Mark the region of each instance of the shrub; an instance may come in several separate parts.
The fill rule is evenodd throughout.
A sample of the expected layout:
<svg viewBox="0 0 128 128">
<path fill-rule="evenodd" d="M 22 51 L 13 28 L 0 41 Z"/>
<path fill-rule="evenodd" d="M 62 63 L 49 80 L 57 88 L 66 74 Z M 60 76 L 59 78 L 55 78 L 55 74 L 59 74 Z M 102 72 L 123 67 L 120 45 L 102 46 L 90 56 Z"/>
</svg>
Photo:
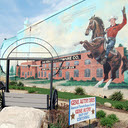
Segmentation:
<svg viewBox="0 0 128 128">
<path fill-rule="evenodd" d="M 60 108 L 56 109 L 58 110 L 54 109 L 47 111 L 46 118 L 47 121 L 50 127 L 51 128 L 67 128 L 68 126 L 68 113 L 69 115 L 68 111 L 69 112 L 68 108 L 69 106 L 65 104 L 60 104 L 62 105 L 58 107 Z"/>
<path fill-rule="evenodd" d="M 28 77 L 27 80 L 31 80 L 32 78 L 32 80 L 36 78 L 33 77 Z"/>
<path fill-rule="evenodd" d="M 96 106 L 101 106 L 101 103 L 100 102 L 96 102 Z"/>
<path fill-rule="evenodd" d="M 13 85 L 17 85 L 17 81 L 12 81 L 8 84 Z"/>
<path fill-rule="evenodd" d="M 34 93 L 37 92 L 33 89 L 30 89 L 29 88 L 28 93 Z"/>
<path fill-rule="evenodd" d="M 84 95 L 85 93 L 83 88 L 79 87 L 78 86 L 75 90 L 75 94 L 78 95 Z"/>
<path fill-rule="evenodd" d="M 128 111 L 128 104 L 126 107 L 125 105 L 125 110 Z"/>
<path fill-rule="evenodd" d="M 106 117 L 111 118 L 109 119 L 113 120 L 114 123 L 119 121 L 119 120 L 115 114 L 111 114 Z"/>
<path fill-rule="evenodd" d="M 70 81 L 74 81 L 73 76 L 72 78 L 71 76 Z"/>
<path fill-rule="evenodd" d="M 93 77 L 91 81 L 94 82 L 96 82 L 97 81 L 95 77 Z"/>
<path fill-rule="evenodd" d="M 96 117 L 99 119 L 103 118 L 107 115 L 106 114 L 103 110 L 99 110 L 98 112 L 97 110 Z"/>
<path fill-rule="evenodd" d="M 113 93 L 110 97 L 111 100 L 116 101 L 114 100 L 119 101 L 123 99 L 123 95 L 120 91 L 118 92 Z"/>
<path fill-rule="evenodd" d="M 16 85 L 22 87 L 25 85 L 23 83 L 19 81 L 20 82 Z"/>
<path fill-rule="evenodd" d="M 116 104 L 115 107 L 117 109 L 123 109 L 123 105 L 121 104 Z"/>
<path fill-rule="evenodd" d="M 111 128 L 113 126 L 114 122 L 114 121 L 107 117 L 104 117 L 106 118 L 102 118 L 100 121 L 100 123 L 102 126 L 106 126 Z"/>
</svg>

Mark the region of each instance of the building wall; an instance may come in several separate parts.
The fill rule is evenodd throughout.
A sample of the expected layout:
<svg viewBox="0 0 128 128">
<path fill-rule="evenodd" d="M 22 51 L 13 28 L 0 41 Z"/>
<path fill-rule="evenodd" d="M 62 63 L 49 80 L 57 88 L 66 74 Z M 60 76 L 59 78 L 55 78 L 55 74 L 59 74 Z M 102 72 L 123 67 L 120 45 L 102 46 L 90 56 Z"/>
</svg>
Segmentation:
<svg viewBox="0 0 128 128">
<path fill-rule="evenodd" d="M 99 81 L 103 79 L 104 74 L 103 73 L 103 66 L 100 64 L 94 59 L 92 59 L 88 58 L 87 54 L 89 54 L 89 52 L 86 52 L 82 53 L 76 53 L 73 55 L 78 56 L 76 55 L 81 55 L 81 59 L 80 60 L 76 60 L 66 61 L 64 62 L 62 67 L 65 67 L 65 69 L 61 69 L 60 71 L 61 72 L 52 78 L 57 79 L 66 79 L 66 72 L 68 72 L 67 75 L 69 72 L 69 80 L 72 76 L 73 79 L 78 81 L 83 80 L 83 81 L 90 80 L 94 77 Z M 26 78 L 30 77 L 34 77 L 35 79 L 35 75 L 37 72 L 37 77 L 39 78 L 46 79 L 46 78 L 50 79 L 50 74 L 51 72 L 50 67 L 51 69 L 51 64 L 49 63 L 45 63 L 41 64 L 41 61 L 36 61 L 34 62 L 30 62 L 22 63 L 20 67 L 21 67 L 21 76 L 19 77 L 24 77 L 25 79 L 25 73 L 27 73 Z M 119 78 L 117 78 L 112 82 L 119 83 L 120 83 L 124 81 L 124 75 L 121 74 L 121 70 L 122 62 L 121 65 L 119 69 Z M 62 62 L 57 62 L 53 64 L 53 68 L 53 72 L 57 72 L 59 70 L 54 68 L 59 68 L 61 63 Z M 121 54 L 123 57 L 124 53 L 124 48 L 122 47 L 118 47 L 117 49 Z M 79 63 L 79 65 L 74 65 L 75 61 L 78 61 Z M 34 67 L 31 66 L 29 68 L 27 65 L 38 65 Z M 70 54 L 68 55 L 66 55 L 66 57 L 71 56 Z M 99 75 L 97 74 L 98 70 L 100 72 Z M 88 72 L 88 71 L 90 70 L 90 76 Z M 109 79 L 111 75 L 109 72 Z M 86 71 L 86 77 L 85 74 L 85 69 Z M 26 67 L 22 66 L 25 65 L 26 65 Z M 70 68 L 71 69 L 66 69 L 66 68 Z M 30 72 L 32 72 L 31 74 L 30 76 Z M 61 74 L 62 71 L 62 76 Z M 86 64 L 85 62 L 86 60 Z M 80 73 L 77 73 L 78 72 Z"/>
</svg>

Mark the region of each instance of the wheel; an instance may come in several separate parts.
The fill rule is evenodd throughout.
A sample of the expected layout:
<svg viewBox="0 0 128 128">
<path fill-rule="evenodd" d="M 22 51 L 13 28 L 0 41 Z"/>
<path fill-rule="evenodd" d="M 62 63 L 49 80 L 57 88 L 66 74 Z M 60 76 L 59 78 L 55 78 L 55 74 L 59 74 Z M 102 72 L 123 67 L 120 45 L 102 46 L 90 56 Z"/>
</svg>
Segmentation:
<svg viewBox="0 0 128 128">
<path fill-rule="evenodd" d="M 58 106 L 58 93 L 56 89 L 54 89 L 52 97 L 52 109 L 56 109 Z"/>
</svg>

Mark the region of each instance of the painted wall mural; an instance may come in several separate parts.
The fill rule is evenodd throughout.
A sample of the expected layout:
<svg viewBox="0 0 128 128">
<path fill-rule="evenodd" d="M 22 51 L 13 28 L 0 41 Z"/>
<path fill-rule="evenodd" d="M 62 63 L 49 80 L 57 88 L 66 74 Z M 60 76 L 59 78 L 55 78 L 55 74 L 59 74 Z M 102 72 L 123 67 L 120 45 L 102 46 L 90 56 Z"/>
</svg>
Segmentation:
<svg viewBox="0 0 128 128">
<path fill-rule="evenodd" d="M 7 47 L 16 41 L 16 43 L 10 47 L 10 48 L 4 56 L 5 58 L 10 50 L 19 44 L 21 44 L 27 40 L 19 40 L 27 37 L 36 37 L 27 41 L 37 42 L 36 38 L 40 38 L 46 40 L 38 42 L 44 45 L 52 52 L 53 49 L 46 44 L 45 45 L 45 41 L 52 45 L 57 52 L 58 56 L 68 56 L 74 53 L 91 51 L 91 55 L 90 52 L 86 54 L 85 58 L 91 60 L 91 61 L 95 60 L 95 63 L 99 63 L 100 67 L 104 70 L 104 74 L 102 78 L 97 80 L 101 81 L 95 86 L 99 86 L 102 83 L 108 78 L 108 74 L 110 70 L 112 73 L 112 79 L 110 79 L 106 85 L 106 88 L 116 77 L 117 71 L 119 71 L 119 76 L 122 81 L 128 82 L 127 78 L 128 76 L 128 71 L 126 71 L 128 67 L 127 63 L 128 53 L 127 48 L 128 50 L 128 35 L 127 37 L 128 29 L 127 19 L 128 11 L 128 4 L 127 0 L 96 0 L 95 1 L 91 0 L 85 0 L 81 1 L 78 1 L 72 5 L 52 15 L 44 20 L 37 21 L 37 23 L 29 24 L 27 19 L 24 24 L 24 28 L 18 32 L 16 36 L 9 39 L 3 41 L 3 45 L 1 47 L 1 57 Z M 19 51 L 22 52 L 40 51 L 41 52 L 46 50 L 41 48 L 41 47 L 34 44 L 30 45 L 24 45 L 15 50 L 15 52 L 11 56 L 23 56 L 23 54 L 15 53 Z M 34 56 L 26 53 L 25 55 L 29 57 Z M 124 71 L 123 78 L 122 80 L 121 76 Z M 106 47 L 106 51 L 105 52 L 104 47 Z M 45 55 L 46 58 L 50 56 Z M 3 67 L 4 71 L 7 69 Z M 39 56 L 43 56 L 40 53 Z M 114 49 L 112 52 L 112 47 Z M 4 61 L 3 65 L 6 63 Z M 14 65 L 14 63 L 11 64 Z M 123 62 L 122 60 L 123 57 Z"/>
</svg>

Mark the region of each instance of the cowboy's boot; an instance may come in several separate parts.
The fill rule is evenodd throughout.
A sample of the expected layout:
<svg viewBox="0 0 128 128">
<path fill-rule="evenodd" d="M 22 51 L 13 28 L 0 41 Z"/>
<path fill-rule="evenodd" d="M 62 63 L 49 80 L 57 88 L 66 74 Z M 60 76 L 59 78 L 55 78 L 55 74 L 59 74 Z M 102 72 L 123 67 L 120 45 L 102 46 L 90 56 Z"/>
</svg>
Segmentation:
<svg viewBox="0 0 128 128">
<path fill-rule="evenodd" d="M 92 59 L 93 59 L 93 57 L 91 53 L 86 55 L 88 56 L 88 57 Z"/>
</svg>

